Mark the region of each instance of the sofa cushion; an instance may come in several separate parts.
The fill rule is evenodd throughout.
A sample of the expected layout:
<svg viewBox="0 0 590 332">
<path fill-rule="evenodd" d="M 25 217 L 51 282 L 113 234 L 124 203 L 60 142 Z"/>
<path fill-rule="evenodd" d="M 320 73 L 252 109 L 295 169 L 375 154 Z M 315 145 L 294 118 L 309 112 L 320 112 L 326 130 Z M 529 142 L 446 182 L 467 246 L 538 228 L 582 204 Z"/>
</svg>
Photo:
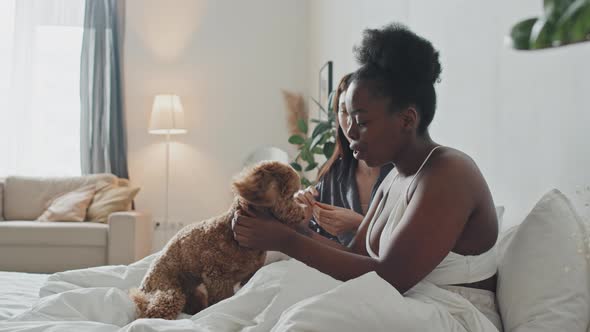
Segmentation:
<svg viewBox="0 0 590 332">
<path fill-rule="evenodd" d="M 91 184 L 95 184 L 100 181 L 104 181 L 110 183 L 117 183 L 118 178 L 111 174 L 96 174 L 92 175 L 75 177 L 57 177 L 53 178 L 12 176 L 6 178 L 4 186 L 4 218 L 7 220 L 35 220 L 44 212 L 47 207 L 47 203 L 59 195 Z"/>
<path fill-rule="evenodd" d="M 79 222 L 66 222 L 68 223 L 54 222 L 22 221 L 5 221 L 0 223 L 0 244 L 5 245 L 17 245 L 26 246 L 30 245 L 41 246 L 68 246 L 72 245 L 79 246 L 107 246 L 108 225 L 99 223 Z"/>
<path fill-rule="evenodd" d="M 133 200 L 141 188 L 124 186 L 125 187 L 108 184 L 106 186 L 102 186 L 95 194 L 88 208 L 86 220 L 91 221 L 106 223 L 109 215 L 115 212 L 119 212 L 131 210 L 131 205 Z"/>
<path fill-rule="evenodd" d="M 89 185 L 67 193 L 60 195 L 50 202 L 50 204 L 43 214 L 36 219 L 39 221 L 79 221 L 77 222 L 85 221 L 88 207 L 96 191 L 97 185 Z"/>
</svg>

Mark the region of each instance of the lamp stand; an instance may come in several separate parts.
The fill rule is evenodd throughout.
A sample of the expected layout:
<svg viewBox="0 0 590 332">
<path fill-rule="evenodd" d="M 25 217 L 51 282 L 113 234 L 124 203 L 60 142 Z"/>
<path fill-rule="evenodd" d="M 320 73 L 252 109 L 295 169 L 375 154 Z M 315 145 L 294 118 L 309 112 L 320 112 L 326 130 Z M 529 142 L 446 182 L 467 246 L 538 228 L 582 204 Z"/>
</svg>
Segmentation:
<svg viewBox="0 0 590 332">
<path fill-rule="evenodd" d="M 165 192 L 166 196 L 165 201 L 165 215 L 164 222 L 168 227 L 168 217 L 169 195 L 169 170 L 170 148 L 170 133 L 166 133 L 166 168 L 165 173 L 166 171 L 165 177 L 166 183 Z"/>
</svg>

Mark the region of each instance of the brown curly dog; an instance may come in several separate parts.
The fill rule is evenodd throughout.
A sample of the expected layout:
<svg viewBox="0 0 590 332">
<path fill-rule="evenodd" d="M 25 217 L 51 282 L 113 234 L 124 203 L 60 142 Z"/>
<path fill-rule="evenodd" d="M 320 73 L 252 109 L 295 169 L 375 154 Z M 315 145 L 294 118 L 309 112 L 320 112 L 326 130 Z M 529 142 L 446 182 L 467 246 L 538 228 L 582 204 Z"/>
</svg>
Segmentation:
<svg viewBox="0 0 590 332">
<path fill-rule="evenodd" d="M 231 222 L 234 212 L 238 209 L 250 209 L 270 212 L 279 220 L 293 227 L 303 221 L 304 217 L 303 209 L 293 200 L 293 195 L 300 187 L 300 177 L 290 166 L 279 162 L 265 161 L 243 171 L 233 182 L 235 197 L 234 202 L 227 212 L 219 216 L 184 227 L 169 241 L 158 258 L 152 263 L 139 289 L 130 290 L 130 295 L 137 306 L 137 318 L 152 318 L 175 319 L 181 311 L 192 315 L 207 307 L 233 295 L 235 285 L 245 281 L 255 273 L 264 263 L 266 252 L 240 247 L 233 237 Z"/>
</svg>

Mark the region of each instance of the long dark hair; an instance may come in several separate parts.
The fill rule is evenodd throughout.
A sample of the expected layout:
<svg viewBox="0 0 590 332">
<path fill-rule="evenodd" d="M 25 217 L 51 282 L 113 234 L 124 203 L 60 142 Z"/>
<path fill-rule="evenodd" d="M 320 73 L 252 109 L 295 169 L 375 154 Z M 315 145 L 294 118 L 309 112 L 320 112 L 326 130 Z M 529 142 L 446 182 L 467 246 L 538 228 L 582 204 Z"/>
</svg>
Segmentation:
<svg viewBox="0 0 590 332">
<path fill-rule="evenodd" d="M 350 149 L 349 144 L 338 121 L 339 101 L 341 94 L 345 92 L 349 85 L 352 72 L 342 77 L 332 99 L 332 108 L 335 113 L 335 116 L 337 128 L 337 132 L 334 151 L 331 157 L 323 165 L 318 173 L 317 180 L 319 180 L 327 173 L 328 173 L 336 161 L 341 157 L 343 165 L 345 165 L 342 169 L 347 169 L 346 165 L 351 165 L 350 164 L 354 159 L 352 150 Z"/>
</svg>

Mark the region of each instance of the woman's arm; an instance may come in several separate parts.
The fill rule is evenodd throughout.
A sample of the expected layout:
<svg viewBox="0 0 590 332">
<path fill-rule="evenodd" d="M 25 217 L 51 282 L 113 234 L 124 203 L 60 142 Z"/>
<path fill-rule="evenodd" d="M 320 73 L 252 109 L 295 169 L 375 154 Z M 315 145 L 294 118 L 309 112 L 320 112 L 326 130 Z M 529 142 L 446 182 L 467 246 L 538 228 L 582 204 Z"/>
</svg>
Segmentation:
<svg viewBox="0 0 590 332">
<path fill-rule="evenodd" d="M 351 249 L 333 240 L 331 240 L 315 232 L 307 226 L 307 223 L 298 225 L 296 229 L 295 229 L 297 233 L 301 235 L 309 238 L 312 240 L 322 244 L 322 245 L 327 246 L 338 249 L 338 250 L 351 251 Z"/>
<path fill-rule="evenodd" d="M 402 219 L 391 236 L 391 240 L 383 256 L 376 259 L 355 254 L 325 250 L 318 255 L 307 255 L 308 249 L 313 250 L 312 244 L 294 234 L 283 249 L 286 254 L 340 280 L 350 280 L 371 271 L 375 271 L 402 293 L 408 290 L 425 277 L 436 267 L 453 248 L 474 208 L 476 200 L 474 193 L 480 191 L 473 188 L 477 171 L 466 162 L 452 162 L 445 165 L 434 165 L 429 173 L 424 173 Z"/>
<path fill-rule="evenodd" d="M 239 217 L 234 229 L 236 239 L 241 245 L 264 250 L 279 250 L 290 256 L 339 280 L 347 280 L 358 277 L 373 270 L 402 293 L 408 290 L 430 273 L 452 249 L 475 206 L 476 194 L 480 188 L 473 188 L 481 184 L 479 172 L 475 165 L 461 159 L 449 161 L 433 160 L 430 171 L 423 173 L 407 209 L 402 219 L 391 236 L 391 241 L 385 249 L 385 254 L 377 259 L 327 246 L 299 234 L 279 223 L 257 218 Z M 359 240 L 364 240 L 368 223 L 366 218 L 355 242 L 355 248 L 360 248 Z"/>
<path fill-rule="evenodd" d="M 323 236 L 312 230 L 309 225 L 310 222 L 313 217 L 313 208 L 316 203 L 316 198 L 321 200 L 322 194 L 323 182 L 321 179 L 315 186 L 311 186 L 303 190 L 298 191 L 294 196 L 295 201 L 300 204 L 305 211 L 305 221 L 296 227 L 296 231 L 301 234 L 325 245 L 337 248 L 341 250 L 350 250 L 345 246 L 343 246 L 339 243 Z"/>
<path fill-rule="evenodd" d="M 329 233 L 337 236 L 341 236 L 348 233 L 354 234 L 358 229 L 360 224 L 365 217 L 351 209 L 350 209 L 319 202 L 316 202 L 313 208 L 313 216 L 315 220 L 323 229 Z"/>
<path fill-rule="evenodd" d="M 357 213 L 353 210 L 332 204 L 336 200 L 332 191 L 333 186 L 324 186 L 324 180 L 332 181 L 331 177 L 323 177 L 315 186 L 311 186 L 303 190 L 298 191 L 294 196 L 295 201 L 301 205 L 305 212 L 305 219 L 308 220 L 303 227 L 299 228 L 298 231 L 328 245 L 333 246 L 330 242 L 337 242 L 339 237 L 349 233 L 355 234 L 364 216 Z M 308 233 L 305 228 L 313 230 Z M 340 246 L 336 246 L 344 249 L 346 247 Z M 325 242 L 324 238 L 329 240 Z"/>
</svg>

